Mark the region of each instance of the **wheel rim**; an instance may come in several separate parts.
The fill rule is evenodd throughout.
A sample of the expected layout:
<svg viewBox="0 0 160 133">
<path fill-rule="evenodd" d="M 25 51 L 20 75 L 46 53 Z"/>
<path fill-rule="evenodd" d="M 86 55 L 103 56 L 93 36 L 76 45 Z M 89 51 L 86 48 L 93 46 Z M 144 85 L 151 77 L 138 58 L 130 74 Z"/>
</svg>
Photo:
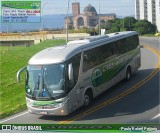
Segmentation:
<svg viewBox="0 0 160 133">
<path fill-rule="evenodd" d="M 84 101 L 85 106 L 89 105 L 90 101 L 90 99 L 88 95 L 85 95 L 85 103 Z"/>
</svg>

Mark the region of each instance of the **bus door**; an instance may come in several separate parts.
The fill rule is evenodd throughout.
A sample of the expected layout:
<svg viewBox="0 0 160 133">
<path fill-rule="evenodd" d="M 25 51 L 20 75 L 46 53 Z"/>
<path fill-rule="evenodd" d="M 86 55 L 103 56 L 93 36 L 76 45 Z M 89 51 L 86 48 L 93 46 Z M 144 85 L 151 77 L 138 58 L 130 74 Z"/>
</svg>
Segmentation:
<svg viewBox="0 0 160 133">
<path fill-rule="evenodd" d="M 79 95 L 81 95 L 80 91 L 80 87 L 78 79 L 79 75 L 80 61 L 81 57 L 81 53 L 74 55 L 70 60 L 69 58 L 68 65 L 68 70 L 69 84 L 68 88 L 70 92 L 69 93 L 69 100 L 70 98 L 69 102 L 71 110 L 73 109 L 74 111 L 77 107 L 78 108 L 80 102 L 81 96 Z"/>
</svg>

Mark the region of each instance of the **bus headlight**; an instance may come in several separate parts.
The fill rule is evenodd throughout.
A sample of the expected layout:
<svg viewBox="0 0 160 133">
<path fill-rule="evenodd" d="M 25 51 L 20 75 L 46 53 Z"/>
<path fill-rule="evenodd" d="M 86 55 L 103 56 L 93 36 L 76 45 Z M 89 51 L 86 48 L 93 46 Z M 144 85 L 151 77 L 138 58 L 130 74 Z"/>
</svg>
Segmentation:
<svg viewBox="0 0 160 133">
<path fill-rule="evenodd" d="M 61 110 L 60 113 L 63 114 L 64 112 L 64 110 Z"/>
<path fill-rule="evenodd" d="M 31 106 L 32 105 L 32 101 L 28 99 L 26 99 L 27 105 Z"/>
</svg>

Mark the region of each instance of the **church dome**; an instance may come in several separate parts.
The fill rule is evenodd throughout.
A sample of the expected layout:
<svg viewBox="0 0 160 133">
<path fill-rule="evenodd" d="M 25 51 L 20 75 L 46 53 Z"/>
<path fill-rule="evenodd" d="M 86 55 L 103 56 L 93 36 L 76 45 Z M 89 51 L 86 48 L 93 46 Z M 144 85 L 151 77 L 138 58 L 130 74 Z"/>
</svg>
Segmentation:
<svg viewBox="0 0 160 133">
<path fill-rule="evenodd" d="M 97 14 L 96 9 L 92 6 L 90 4 L 84 8 L 84 13 L 92 13 Z"/>
</svg>

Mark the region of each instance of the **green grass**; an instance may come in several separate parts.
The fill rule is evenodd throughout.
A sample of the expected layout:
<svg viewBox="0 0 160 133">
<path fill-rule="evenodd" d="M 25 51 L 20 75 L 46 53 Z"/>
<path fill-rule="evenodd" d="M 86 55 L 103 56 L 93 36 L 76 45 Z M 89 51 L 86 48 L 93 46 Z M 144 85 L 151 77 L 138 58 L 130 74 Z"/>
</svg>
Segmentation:
<svg viewBox="0 0 160 133">
<path fill-rule="evenodd" d="M 20 46 L 10 47 L 12 46 L 0 46 L 0 118 L 3 118 L 11 115 L 26 109 L 25 98 L 24 79 L 24 75 L 23 77 L 20 84 L 17 83 L 16 78 L 16 74 L 19 69 L 27 65 L 29 59 L 35 54 L 41 50 L 42 50 L 49 47 L 57 45 L 63 44 L 66 42 L 63 40 L 48 40 L 35 45 L 31 45 L 30 47 Z"/>
<path fill-rule="evenodd" d="M 155 34 L 143 34 L 145 35 L 141 35 L 139 36 L 146 37 L 156 37 Z"/>
</svg>

